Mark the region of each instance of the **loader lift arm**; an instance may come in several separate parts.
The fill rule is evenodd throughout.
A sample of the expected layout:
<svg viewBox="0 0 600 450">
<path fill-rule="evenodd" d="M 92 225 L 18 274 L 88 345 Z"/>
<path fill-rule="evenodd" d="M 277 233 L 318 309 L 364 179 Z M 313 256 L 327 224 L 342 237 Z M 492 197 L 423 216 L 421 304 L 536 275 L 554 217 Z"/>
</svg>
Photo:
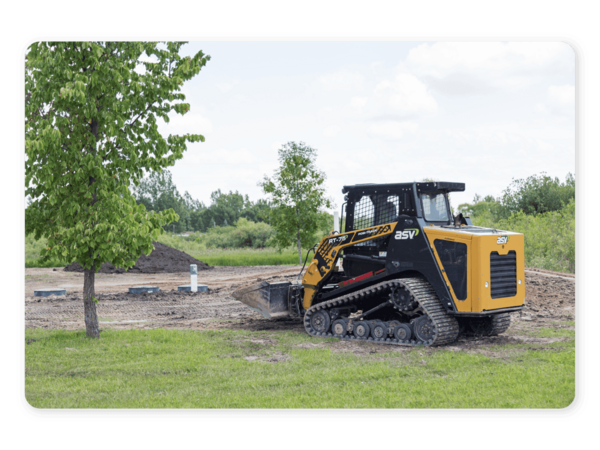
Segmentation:
<svg viewBox="0 0 600 450">
<path fill-rule="evenodd" d="M 303 278 L 304 292 L 303 306 L 306 311 L 311 306 L 317 293 L 331 275 L 341 250 L 363 242 L 391 235 L 396 227 L 397 222 L 391 222 L 391 223 L 379 225 L 362 229 L 339 234 L 334 234 L 324 237 L 321 241 L 309 266 Z"/>
</svg>

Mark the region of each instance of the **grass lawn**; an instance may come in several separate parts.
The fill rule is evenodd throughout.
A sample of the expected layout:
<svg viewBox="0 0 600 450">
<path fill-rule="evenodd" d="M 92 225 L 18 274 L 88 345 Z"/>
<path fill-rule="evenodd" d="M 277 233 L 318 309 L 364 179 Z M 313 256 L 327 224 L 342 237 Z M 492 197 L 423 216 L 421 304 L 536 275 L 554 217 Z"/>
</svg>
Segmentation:
<svg viewBox="0 0 600 450">
<path fill-rule="evenodd" d="M 257 249 L 248 248 L 226 249 L 213 249 L 195 250 L 192 248 L 183 248 L 181 250 L 198 259 L 212 266 L 249 266 L 272 265 L 298 265 L 298 255 L 297 251 L 279 251 L 273 248 Z M 303 250 L 303 258 L 307 255 Z"/>
<path fill-rule="evenodd" d="M 212 266 L 249 266 L 272 265 L 298 265 L 298 254 L 296 249 L 290 249 L 279 251 L 274 248 L 255 249 L 251 248 L 219 249 L 209 249 L 195 241 L 163 234 L 159 237 L 160 242 L 182 251 Z M 41 263 L 40 258 L 40 251 L 47 244 L 45 239 L 36 240 L 29 234 L 26 238 L 25 253 L 25 268 L 31 268 L 46 267 L 44 268 L 63 267 L 69 263 L 55 259 Z M 308 250 L 303 250 L 302 254 L 304 259 Z"/>
<path fill-rule="evenodd" d="M 99 341 L 86 339 L 84 332 L 34 329 L 26 331 L 26 399 L 32 406 L 40 408 L 564 408 L 573 401 L 575 389 L 575 357 L 574 340 L 559 342 L 536 349 L 508 345 L 494 348 L 492 356 L 439 349 L 414 348 L 409 351 L 369 354 L 335 353 L 326 346 L 336 340 L 312 338 L 301 333 L 283 332 L 151 330 L 104 330 Z M 302 348 L 304 343 L 324 343 L 326 347 Z"/>
</svg>

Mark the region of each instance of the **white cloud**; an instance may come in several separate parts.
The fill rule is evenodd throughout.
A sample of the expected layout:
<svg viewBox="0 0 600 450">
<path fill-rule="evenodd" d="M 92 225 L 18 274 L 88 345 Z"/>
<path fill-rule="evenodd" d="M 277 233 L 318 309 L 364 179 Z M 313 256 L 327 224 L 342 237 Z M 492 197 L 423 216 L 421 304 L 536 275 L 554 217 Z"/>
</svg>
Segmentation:
<svg viewBox="0 0 600 450">
<path fill-rule="evenodd" d="M 396 140 L 403 138 L 406 132 L 410 132 L 412 133 L 416 131 L 418 127 L 417 123 L 412 121 L 402 122 L 403 121 L 383 120 L 372 124 L 368 129 L 369 134 L 386 139 Z"/>
<path fill-rule="evenodd" d="M 340 128 L 336 126 L 329 126 L 323 130 L 323 135 L 327 137 L 335 137 L 339 134 L 340 130 Z"/>
<path fill-rule="evenodd" d="M 226 93 L 233 89 L 239 82 L 239 80 L 233 80 L 235 81 L 228 82 L 224 82 L 218 83 L 215 85 L 221 92 Z"/>
<path fill-rule="evenodd" d="M 213 125 L 211 120 L 200 114 L 189 112 L 183 116 L 174 112 L 169 115 L 170 120 L 168 124 L 162 123 L 159 128 L 164 128 L 167 134 L 199 134 L 204 135 L 213 131 Z"/>
<path fill-rule="evenodd" d="M 382 100 L 396 113 L 406 116 L 410 116 L 422 113 L 435 113 L 438 108 L 436 101 L 430 94 L 426 86 L 416 76 L 406 73 L 402 73 L 397 75 L 392 79 L 382 81 L 375 87 L 374 94 Z"/>
<path fill-rule="evenodd" d="M 550 86 L 548 90 L 548 99 L 550 104 L 557 108 L 560 108 L 561 110 L 565 110 L 572 114 L 574 106 L 575 100 L 575 86 L 565 85 L 563 86 Z"/>
<path fill-rule="evenodd" d="M 354 108 L 360 109 L 364 107 L 367 103 L 368 101 L 368 97 L 352 97 L 351 100 L 351 106 L 356 107 Z"/>
<path fill-rule="evenodd" d="M 311 90 L 352 90 L 354 91 L 359 89 L 362 85 L 365 79 L 363 75 L 357 72 L 350 71 L 346 69 L 343 69 L 338 71 L 320 76 L 311 85 Z"/>
<path fill-rule="evenodd" d="M 225 161 L 228 166 L 234 166 L 248 169 L 249 165 L 260 163 L 255 153 L 250 151 L 246 148 L 234 149 L 235 150 L 220 148 L 216 150 L 207 151 L 205 144 L 198 146 L 188 145 L 188 151 L 184 153 L 184 165 L 195 164 L 204 167 L 208 165 L 223 165 Z"/>
<path fill-rule="evenodd" d="M 575 98 L 575 87 L 571 85 L 567 85 L 557 86 L 553 85 L 548 87 L 546 103 L 537 104 L 537 111 L 542 113 L 553 114 L 564 116 L 574 116 Z"/>
<path fill-rule="evenodd" d="M 451 94 L 477 93 L 496 88 L 518 88 L 528 86 L 552 75 L 571 73 L 574 66 L 574 53 L 571 47 L 566 44 L 558 42 L 440 42 L 432 44 L 422 44 L 410 51 L 406 61 L 406 66 L 411 72 L 427 81 L 435 89 Z"/>
</svg>

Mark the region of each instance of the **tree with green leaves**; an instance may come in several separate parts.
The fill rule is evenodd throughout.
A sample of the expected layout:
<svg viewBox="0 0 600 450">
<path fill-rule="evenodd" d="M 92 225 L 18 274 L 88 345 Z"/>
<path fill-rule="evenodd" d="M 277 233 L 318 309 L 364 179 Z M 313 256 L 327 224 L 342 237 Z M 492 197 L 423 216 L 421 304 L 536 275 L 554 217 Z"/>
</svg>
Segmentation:
<svg viewBox="0 0 600 450">
<path fill-rule="evenodd" d="M 271 206 L 268 200 L 263 199 L 259 199 L 255 202 L 248 201 L 245 207 L 242 211 L 240 217 L 256 223 L 259 222 L 267 222 L 270 220 L 270 216 Z"/>
<path fill-rule="evenodd" d="M 26 210 L 26 233 L 35 233 L 36 239 L 46 236 L 48 244 L 41 259 L 57 258 L 66 261 L 78 261 L 84 268 L 84 307 L 87 336 L 99 338 L 95 293 L 95 275 L 104 261 L 125 268 L 131 267 L 142 253 L 149 254 L 162 226 L 178 218 L 173 210 L 149 211 L 142 205 L 137 205 L 129 189 L 130 184 L 137 185 L 145 170 L 160 171 L 182 157 L 188 142 L 205 141 L 201 134 L 169 135 L 166 139 L 158 132 L 158 119 L 169 122 L 169 113 L 186 114 L 190 107 L 181 91 L 183 83 L 198 74 L 210 58 L 199 52 L 191 57 L 180 56 L 181 42 L 39 42 L 31 45 L 26 55 L 25 72 L 26 193 L 33 200 Z"/>
<path fill-rule="evenodd" d="M 197 223 L 199 214 L 205 207 L 201 202 L 192 198 L 190 194 L 186 191 L 182 197 L 172 179 L 172 174 L 167 169 L 160 172 L 152 172 L 146 177 L 142 179 L 134 190 L 133 194 L 138 204 L 143 204 L 148 211 L 156 211 L 158 212 L 172 209 L 180 218 L 171 225 L 165 225 L 165 231 L 170 231 L 174 229 L 176 233 L 199 229 L 194 227 Z"/>
<path fill-rule="evenodd" d="M 237 191 L 233 192 L 225 193 L 219 189 L 211 193 L 211 204 L 204 213 L 208 219 L 208 223 L 214 222 L 217 226 L 227 226 L 227 224 L 234 225 L 241 215 L 244 208 L 250 204 L 248 196 L 244 196 Z"/>
<path fill-rule="evenodd" d="M 505 211 L 504 216 L 508 216 L 512 213 L 519 211 L 533 215 L 546 212 L 561 210 L 570 200 L 575 198 L 575 178 L 570 172 L 567 175 L 563 184 L 557 177 L 553 178 L 543 172 L 538 175 L 533 175 L 525 179 L 514 180 L 511 184 L 503 193 L 501 201 Z"/>
<path fill-rule="evenodd" d="M 476 218 L 474 217 L 481 218 L 485 216 L 490 220 L 498 220 L 500 216 L 502 207 L 501 203 L 492 196 L 488 195 L 483 198 L 479 194 L 475 194 L 472 203 L 464 203 L 459 205 L 457 212 L 462 214 L 467 217 Z"/>
<path fill-rule="evenodd" d="M 280 167 L 276 170 L 272 179 L 265 176 L 263 181 L 259 183 L 265 193 L 271 196 L 272 205 L 271 216 L 271 223 L 275 231 L 274 241 L 278 248 L 282 249 L 297 244 L 299 261 L 302 265 L 302 246 L 308 247 L 313 245 L 314 236 L 321 222 L 319 212 L 320 208 L 332 208 L 331 200 L 326 198 L 324 184 L 326 178 L 325 174 L 317 169 L 315 162 L 318 152 L 304 143 L 287 142 L 278 152 Z"/>
</svg>

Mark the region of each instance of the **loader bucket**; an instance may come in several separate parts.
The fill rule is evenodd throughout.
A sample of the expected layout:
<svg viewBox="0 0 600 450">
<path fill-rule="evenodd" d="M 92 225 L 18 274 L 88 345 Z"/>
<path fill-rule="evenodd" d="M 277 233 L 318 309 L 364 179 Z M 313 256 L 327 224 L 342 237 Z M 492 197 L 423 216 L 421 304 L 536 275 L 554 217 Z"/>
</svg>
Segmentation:
<svg viewBox="0 0 600 450">
<path fill-rule="evenodd" d="M 235 291 L 231 294 L 235 299 L 247 305 L 252 309 L 258 312 L 268 319 L 288 314 L 289 313 L 288 304 L 288 293 L 291 282 L 270 283 L 266 282 L 262 282 L 259 284 L 250 286 L 239 289 Z"/>
</svg>

